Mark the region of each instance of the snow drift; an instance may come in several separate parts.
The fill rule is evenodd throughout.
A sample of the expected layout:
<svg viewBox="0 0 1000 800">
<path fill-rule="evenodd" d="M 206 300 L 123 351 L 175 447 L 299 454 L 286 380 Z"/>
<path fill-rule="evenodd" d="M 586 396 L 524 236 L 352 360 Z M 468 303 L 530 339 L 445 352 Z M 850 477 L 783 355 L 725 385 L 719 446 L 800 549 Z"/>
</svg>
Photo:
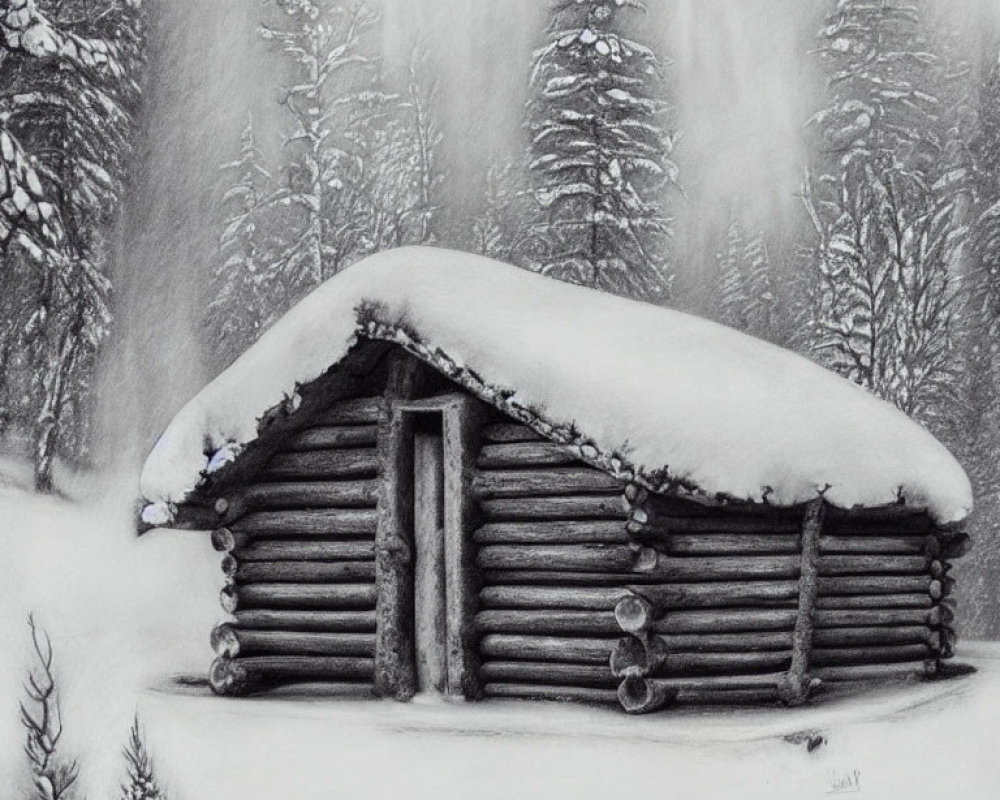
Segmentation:
<svg viewBox="0 0 1000 800">
<path fill-rule="evenodd" d="M 493 387 L 514 391 L 512 400 L 549 424 L 578 431 L 598 457 L 587 459 L 613 472 L 623 462 L 642 480 L 667 478 L 697 495 L 787 505 L 807 502 L 820 494 L 840 508 L 898 503 L 927 511 L 941 524 L 958 522 L 972 510 L 971 487 L 963 470 L 943 445 L 904 414 L 855 385 L 793 353 L 703 319 L 548 279 L 486 258 L 435 248 L 409 247 L 373 255 L 329 280 L 295 307 L 179 412 L 151 451 L 140 485 L 158 525 L 164 505 L 182 502 L 199 485 L 212 459 L 224 463 L 258 435 L 258 418 L 339 361 L 360 338 L 375 333 L 358 323 L 360 311 L 396 332 L 405 331 Z"/>
</svg>

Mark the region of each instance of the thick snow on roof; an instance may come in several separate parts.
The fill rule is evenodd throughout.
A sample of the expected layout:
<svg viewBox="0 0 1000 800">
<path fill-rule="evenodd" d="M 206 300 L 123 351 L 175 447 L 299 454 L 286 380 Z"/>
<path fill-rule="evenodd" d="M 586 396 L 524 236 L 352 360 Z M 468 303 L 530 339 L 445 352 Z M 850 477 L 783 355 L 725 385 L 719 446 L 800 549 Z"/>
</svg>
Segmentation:
<svg viewBox="0 0 1000 800">
<path fill-rule="evenodd" d="M 618 454 L 648 476 L 662 471 L 705 494 L 790 506 L 823 495 L 839 507 L 886 505 L 903 498 L 909 507 L 925 509 L 940 523 L 958 522 L 972 509 L 971 488 L 965 473 L 946 448 L 910 418 L 855 385 L 793 353 L 700 318 L 562 283 L 484 258 L 442 249 L 410 247 L 377 254 L 338 274 L 303 300 L 179 412 L 152 450 L 141 477 L 142 492 L 152 503 L 181 503 L 200 483 L 211 455 L 221 450 L 227 457 L 257 437 L 257 418 L 340 360 L 358 339 L 358 307 L 375 307 L 378 321 L 403 326 L 421 342 L 445 353 L 460 366 L 473 370 L 489 385 L 517 392 L 513 399 L 554 425 L 573 425 L 603 454 Z"/>
</svg>

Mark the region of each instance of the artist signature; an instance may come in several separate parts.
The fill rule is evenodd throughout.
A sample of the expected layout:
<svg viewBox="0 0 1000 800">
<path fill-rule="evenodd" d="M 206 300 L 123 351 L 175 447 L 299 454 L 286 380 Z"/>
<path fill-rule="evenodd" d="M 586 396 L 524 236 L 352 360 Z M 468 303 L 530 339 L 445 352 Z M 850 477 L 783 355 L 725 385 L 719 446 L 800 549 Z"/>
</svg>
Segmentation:
<svg viewBox="0 0 1000 800">
<path fill-rule="evenodd" d="M 859 793 L 861 789 L 861 772 L 858 768 L 848 772 L 837 772 L 831 773 L 830 780 L 830 787 L 827 794 Z"/>
</svg>

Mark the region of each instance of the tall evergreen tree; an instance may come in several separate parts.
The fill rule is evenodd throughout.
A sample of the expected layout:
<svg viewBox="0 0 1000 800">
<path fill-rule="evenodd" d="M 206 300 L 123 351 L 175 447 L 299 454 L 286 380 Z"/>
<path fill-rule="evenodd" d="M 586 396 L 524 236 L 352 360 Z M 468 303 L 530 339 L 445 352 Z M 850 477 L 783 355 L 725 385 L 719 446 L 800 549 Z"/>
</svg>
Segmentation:
<svg viewBox="0 0 1000 800">
<path fill-rule="evenodd" d="M 664 211 L 664 191 L 677 180 L 677 169 L 670 159 L 672 140 L 662 128 L 661 63 L 652 50 L 630 39 L 623 31 L 624 14 L 643 7 L 637 0 L 560 0 L 552 8 L 548 43 L 535 53 L 528 129 L 531 137 L 531 170 L 537 202 L 543 219 L 538 228 L 549 244 L 541 271 L 561 279 L 632 297 L 660 300 L 669 295 L 670 273 L 667 251 L 672 222 Z"/>
<path fill-rule="evenodd" d="M 313 288 L 336 271 L 344 260 L 344 242 L 335 235 L 338 214 L 351 213 L 344 196 L 350 170 L 357 168 L 343 142 L 344 98 L 354 89 L 360 89 L 359 81 L 368 81 L 375 64 L 361 42 L 366 31 L 376 23 L 378 16 L 360 3 L 348 11 L 330 0 L 275 0 L 283 15 L 283 25 L 261 25 L 261 35 L 265 41 L 273 42 L 289 62 L 293 72 L 291 80 L 284 88 L 283 104 L 294 125 L 284 144 L 292 160 L 286 171 L 287 184 L 274 200 L 292 208 L 297 216 L 296 228 L 277 257 L 280 269 L 304 291 Z"/>
<path fill-rule="evenodd" d="M 267 203 L 275 191 L 273 178 L 258 147 L 252 119 L 248 119 L 241 135 L 239 158 L 222 166 L 222 171 L 231 176 L 231 184 L 222 197 L 222 230 L 220 234 L 218 259 L 213 276 L 213 298 L 208 307 L 208 322 L 216 348 L 221 347 L 222 362 L 228 363 L 255 341 L 271 321 L 276 311 L 289 303 L 288 290 L 281 284 L 280 275 L 267 268 L 273 262 L 276 234 L 274 227 L 281 210 Z"/>
<path fill-rule="evenodd" d="M 718 254 L 719 272 L 711 293 L 709 314 L 721 322 L 755 336 L 778 343 L 784 343 L 786 337 L 779 307 L 779 300 L 773 268 L 764 235 L 760 232 L 748 237 L 735 219 L 729 226 L 724 251 Z"/>
<path fill-rule="evenodd" d="M 939 58 L 930 51 L 922 30 L 919 9 L 904 0 L 839 0 L 820 34 L 819 55 L 828 75 L 829 103 L 811 121 L 816 137 L 812 170 L 816 179 L 807 183 L 805 199 L 819 238 L 817 273 L 810 316 L 810 346 L 829 365 L 912 414 L 930 422 L 951 391 L 955 284 L 951 272 L 962 227 L 955 209 L 966 178 L 961 165 L 951 162 L 947 141 L 949 126 L 940 96 L 948 81 Z"/>
<path fill-rule="evenodd" d="M 494 161 L 487 168 L 483 188 L 480 208 L 470 218 L 471 228 L 468 246 L 473 252 L 508 263 L 529 267 L 534 267 L 531 249 L 532 239 L 530 228 L 533 215 L 533 201 L 525 184 L 525 177 L 519 165 L 511 159 Z"/>
<path fill-rule="evenodd" d="M 28 382 L 19 389 L 34 417 L 35 481 L 38 489 L 50 489 L 53 460 L 59 454 L 79 457 L 86 452 L 89 384 L 98 349 L 109 328 L 107 265 L 110 251 L 108 241 L 129 157 L 144 34 L 143 11 L 140 0 L 69 0 L 59 3 L 14 0 L 0 27 L 5 48 L 0 111 L 7 136 L 19 144 L 0 149 L 8 182 L 13 173 L 27 191 L 14 190 L 6 215 L 6 227 L 19 229 L 4 252 L 6 270 L 23 273 L 22 313 L 9 321 L 3 337 L 21 351 L 25 369 L 17 377 Z"/>
</svg>

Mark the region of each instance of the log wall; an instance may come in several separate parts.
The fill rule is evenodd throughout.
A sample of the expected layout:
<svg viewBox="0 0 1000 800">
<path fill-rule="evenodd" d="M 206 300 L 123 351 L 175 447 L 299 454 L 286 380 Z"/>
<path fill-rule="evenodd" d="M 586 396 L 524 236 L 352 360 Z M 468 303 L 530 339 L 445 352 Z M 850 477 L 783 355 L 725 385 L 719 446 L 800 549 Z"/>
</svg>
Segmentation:
<svg viewBox="0 0 1000 800">
<path fill-rule="evenodd" d="M 321 683 L 342 693 L 371 694 L 374 679 L 376 639 L 375 537 L 378 511 L 378 423 L 383 403 L 380 397 L 363 397 L 336 403 L 316 418 L 314 426 L 290 438 L 251 483 L 226 496 L 217 505 L 236 519 L 212 534 L 215 548 L 225 553 L 221 565 L 228 581 L 222 591 L 222 606 L 232 617 L 213 631 L 211 640 L 217 656 L 209 675 L 213 689 L 220 694 L 239 694 L 300 682 Z"/>
<path fill-rule="evenodd" d="M 473 487 L 479 501 L 480 523 L 473 536 L 481 584 L 476 622 L 482 692 L 487 696 L 577 700 L 615 704 L 618 681 L 609 665 L 620 631 L 614 619 L 614 604 L 621 595 L 622 575 L 632 570 L 636 557 L 625 531 L 624 483 L 580 462 L 561 445 L 545 441 L 523 426 L 499 422 L 483 427 Z"/>
<path fill-rule="evenodd" d="M 621 482 L 576 460 L 567 450 L 518 425 L 497 422 L 484 428 L 474 484 L 482 519 L 474 535 L 482 584 L 476 618 L 484 693 L 489 696 L 557 698 L 597 702 L 620 702 L 628 712 L 647 712 L 672 702 L 804 702 L 821 686 L 877 679 L 933 675 L 952 651 L 949 562 L 967 549 L 967 537 L 943 535 L 925 515 L 891 510 L 851 513 L 831 510 L 820 499 L 806 508 L 712 507 L 657 495 Z"/>
</svg>

